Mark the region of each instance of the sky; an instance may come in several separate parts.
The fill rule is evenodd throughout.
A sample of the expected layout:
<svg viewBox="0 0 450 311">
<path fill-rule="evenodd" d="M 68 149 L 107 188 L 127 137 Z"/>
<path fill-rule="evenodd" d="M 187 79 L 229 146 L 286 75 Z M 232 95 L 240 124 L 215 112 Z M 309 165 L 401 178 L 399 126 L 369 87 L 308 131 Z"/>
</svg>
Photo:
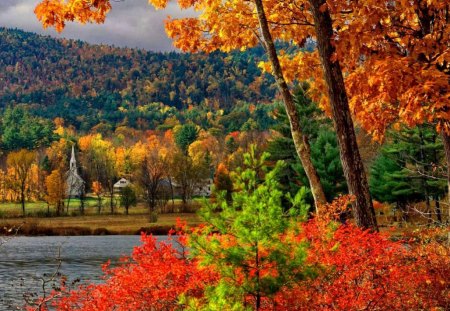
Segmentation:
<svg viewBox="0 0 450 311">
<path fill-rule="evenodd" d="M 148 0 L 112 0 L 112 9 L 107 18 L 105 23 L 100 25 L 94 24 L 81 25 L 73 23 L 69 23 L 63 32 L 59 35 L 55 30 L 48 28 L 44 30 L 34 14 L 34 9 L 40 0 L 0 0 L 0 27 L 17 28 L 24 30 L 55 37 L 63 37 L 73 39 L 78 39 L 92 43 L 113 45 L 123 47 L 140 48 L 153 51 L 169 51 L 174 50 L 171 40 L 166 35 L 164 29 L 164 21 L 169 15 L 175 18 L 179 17 L 192 16 L 192 11 L 181 11 L 172 1 L 165 10 L 156 11 L 152 6 L 148 4 Z"/>
</svg>

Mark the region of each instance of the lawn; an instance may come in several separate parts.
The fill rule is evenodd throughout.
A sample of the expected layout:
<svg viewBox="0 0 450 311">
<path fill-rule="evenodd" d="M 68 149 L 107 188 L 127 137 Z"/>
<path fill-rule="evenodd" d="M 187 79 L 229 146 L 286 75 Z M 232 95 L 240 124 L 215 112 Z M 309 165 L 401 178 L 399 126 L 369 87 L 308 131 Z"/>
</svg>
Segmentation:
<svg viewBox="0 0 450 311">
<path fill-rule="evenodd" d="M 55 211 L 53 207 L 48 208 L 47 203 L 42 201 L 36 202 L 27 202 L 25 206 L 25 213 L 27 217 L 40 217 L 55 216 Z M 20 203 L 3 202 L 5 203 L 0 203 L 0 218 L 5 218 L 22 217 L 23 215 Z M 65 206 L 65 210 L 64 214 L 68 216 L 76 216 L 80 215 L 80 199 L 66 199 L 64 204 Z M 87 197 L 84 201 L 84 215 L 98 215 L 98 200 L 94 197 Z M 174 202 L 170 201 L 168 202 L 162 212 L 182 212 L 183 210 L 181 199 L 175 199 Z M 129 215 L 140 215 L 148 213 L 147 207 L 142 202 L 135 207 L 131 207 L 129 210 Z M 109 198 L 102 198 L 100 213 L 102 215 L 109 215 L 111 214 Z M 114 200 L 114 214 L 125 214 L 125 209 L 119 206 L 119 199 L 117 196 Z M 189 212 L 193 211 L 193 207 L 197 207 L 201 199 L 193 199 L 192 204 L 186 208 Z"/>
</svg>

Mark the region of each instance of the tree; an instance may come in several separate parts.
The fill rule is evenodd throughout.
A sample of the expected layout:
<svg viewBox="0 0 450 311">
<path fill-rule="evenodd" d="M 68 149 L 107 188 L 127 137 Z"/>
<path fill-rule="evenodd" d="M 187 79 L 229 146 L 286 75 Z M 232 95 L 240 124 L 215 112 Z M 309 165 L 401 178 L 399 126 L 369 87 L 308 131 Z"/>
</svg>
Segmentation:
<svg viewBox="0 0 450 311">
<path fill-rule="evenodd" d="M 137 174 L 137 179 L 144 192 L 144 197 L 149 210 L 150 222 L 157 222 L 157 205 L 158 201 L 161 197 L 163 189 L 163 179 L 168 175 L 168 166 L 164 157 L 159 154 L 160 150 L 155 148 L 147 150 L 149 151 L 140 164 L 140 168 Z"/>
<path fill-rule="evenodd" d="M 311 146 L 311 153 L 314 165 L 318 172 L 327 200 L 332 201 L 336 196 L 347 192 L 346 183 L 339 157 L 339 150 L 336 135 L 333 130 L 331 121 L 324 115 L 317 106 L 307 95 L 308 85 L 304 83 L 296 92 L 294 99 L 300 118 L 300 122 L 306 136 L 310 142 Z M 281 172 L 281 177 L 283 181 L 283 189 L 289 192 L 293 195 L 303 186 L 308 186 L 308 180 L 301 164 L 296 156 L 295 147 L 290 134 L 287 117 L 282 109 L 276 112 L 277 123 L 273 128 L 279 135 L 272 138 L 269 143 L 267 150 L 270 154 L 270 160 L 274 161 L 283 160 L 287 164 Z"/>
<path fill-rule="evenodd" d="M 60 215 L 64 210 L 64 199 L 66 195 L 66 181 L 63 174 L 58 170 L 53 170 L 50 175 L 47 176 L 45 180 L 46 186 L 47 191 L 46 200 L 49 205 L 54 205 L 56 210 L 56 215 Z"/>
<path fill-rule="evenodd" d="M 340 23 L 346 25 L 338 30 L 339 39 L 336 43 L 338 54 L 345 55 L 345 63 L 350 72 L 347 78 L 347 86 L 351 97 L 351 105 L 356 117 L 365 129 L 371 132 L 376 139 L 382 140 L 385 132 L 392 125 L 404 124 L 410 127 L 429 122 L 435 124 L 437 132 L 441 135 L 446 153 L 448 186 L 450 191 L 450 142 L 449 85 L 450 65 L 448 48 L 450 40 L 448 35 L 450 28 L 449 18 L 450 4 L 444 0 L 424 1 L 420 0 L 377 3 L 377 1 L 353 1 L 344 3 L 337 9 L 348 12 L 340 17 Z M 370 6 L 370 18 L 366 17 Z"/>
<path fill-rule="evenodd" d="M 396 203 L 399 210 L 406 212 L 406 204 L 419 201 L 425 201 L 427 214 L 431 214 L 431 209 L 430 198 L 435 201 L 435 211 L 437 222 L 442 221 L 439 199 L 444 195 L 446 183 L 441 165 L 444 159 L 442 147 L 442 141 L 431 125 L 426 126 L 422 125 L 414 128 L 403 128 L 400 132 L 392 131 L 388 133 L 388 141 L 383 148 L 381 153 L 373 165 L 371 172 L 370 184 L 373 195 L 378 200 L 386 202 Z"/>
<path fill-rule="evenodd" d="M 299 243 L 294 238 L 283 235 L 289 230 L 297 226 L 299 220 L 305 219 L 309 208 L 303 200 L 304 191 L 299 192 L 292 201 L 291 213 L 286 213 L 282 205 L 283 193 L 277 180 L 277 176 L 283 164 L 279 161 L 270 172 L 265 164 L 269 154 L 263 154 L 261 158 L 256 158 L 253 150 L 244 155 L 246 168 L 233 174 L 234 188 L 240 189 L 233 194 L 232 203 L 223 196 L 218 197 L 218 203 L 207 206 L 199 212 L 208 225 L 196 231 L 189 237 L 188 244 L 191 248 L 192 255 L 199 260 L 200 265 L 208 266 L 221 276 L 219 281 L 210 287 L 206 294 L 206 303 L 201 310 L 218 309 L 227 309 L 231 304 L 236 309 L 245 309 L 262 310 L 264 302 L 272 298 L 284 286 L 289 286 L 300 280 L 313 275 L 305 261 L 307 244 Z M 261 177 L 257 172 L 263 173 Z M 221 212 L 215 213 L 220 208 Z"/>
<path fill-rule="evenodd" d="M 92 182 L 92 186 L 91 188 L 93 192 L 97 197 L 97 210 L 98 214 L 100 214 L 102 205 L 102 198 L 101 196 L 103 192 L 103 189 L 101 183 L 98 181 L 94 181 Z"/>
<path fill-rule="evenodd" d="M 215 188 L 214 190 L 220 193 L 221 192 L 225 192 L 225 197 L 228 202 L 231 202 L 232 196 L 233 186 L 232 181 L 230 175 L 230 173 L 224 163 L 219 163 L 214 176 L 214 184 Z"/>
<path fill-rule="evenodd" d="M 194 192 L 195 188 L 205 181 L 210 175 L 209 169 L 209 165 L 205 161 L 199 162 L 194 162 L 190 156 L 180 151 L 175 153 L 171 159 L 170 166 L 170 173 L 174 180 L 177 184 L 180 189 L 180 192 L 183 203 L 186 207 Z"/>
<path fill-rule="evenodd" d="M 23 148 L 31 150 L 41 147 L 45 147 L 51 144 L 52 141 L 55 140 L 56 136 L 53 132 L 54 128 L 51 122 L 47 120 L 31 116 L 29 112 L 24 107 L 16 106 L 13 108 L 7 108 L 4 113 L 1 126 L 2 140 L 2 147 L 7 150 L 18 150 Z"/>
<path fill-rule="evenodd" d="M 7 165 L 13 168 L 17 177 L 19 183 L 20 191 L 20 200 L 22 208 L 23 214 L 25 217 L 25 194 L 26 186 L 31 168 L 36 159 L 36 156 L 34 152 L 23 149 L 22 150 L 9 153 L 7 157 Z"/>
<path fill-rule="evenodd" d="M 175 136 L 174 134 L 176 144 L 180 150 L 186 154 L 187 154 L 189 146 L 197 139 L 198 135 L 198 130 L 194 124 L 184 124 L 186 125 L 182 125 L 176 130 L 175 131 Z"/>
<path fill-rule="evenodd" d="M 331 108 L 334 123 L 340 149 L 341 161 L 348 186 L 349 191 L 355 198 L 353 213 L 357 224 L 361 227 L 377 230 L 377 224 L 374 210 L 370 195 L 368 183 L 363 164 L 358 147 L 353 123 L 350 112 L 347 94 L 345 88 L 344 80 L 339 60 L 335 59 L 336 48 L 333 44 L 334 33 L 333 23 L 330 12 L 328 8 L 326 0 L 309 0 L 310 8 L 313 18 L 318 50 L 328 91 L 328 98 Z"/>
<path fill-rule="evenodd" d="M 130 186 L 127 186 L 122 189 L 120 193 L 121 201 L 120 199 L 121 204 L 125 209 L 127 216 L 129 213 L 129 208 L 136 205 L 137 203 L 137 198 L 135 190 Z"/>
<path fill-rule="evenodd" d="M 82 155 L 83 167 L 89 172 L 91 177 L 95 181 L 101 182 L 103 188 L 108 192 L 110 199 L 110 211 L 112 215 L 114 212 L 114 184 L 117 178 L 116 161 L 116 154 L 113 146 L 111 142 L 103 139 L 99 133 L 95 135 L 88 135 L 79 138 L 79 145 Z"/>
</svg>

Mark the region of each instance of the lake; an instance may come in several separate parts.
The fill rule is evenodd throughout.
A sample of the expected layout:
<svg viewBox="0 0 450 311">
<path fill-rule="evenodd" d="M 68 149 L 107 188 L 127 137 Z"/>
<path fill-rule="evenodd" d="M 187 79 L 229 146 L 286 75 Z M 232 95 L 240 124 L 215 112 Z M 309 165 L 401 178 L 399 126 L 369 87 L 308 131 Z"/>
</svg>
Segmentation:
<svg viewBox="0 0 450 311">
<path fill-rule="evenodd" d="M 41 282 L 38 278 L 56 271 L 58 263 L 55 259 L 58 255 L 58 250 L 60 249 L 62 261 L 60 272 L 68 278 L 69 282 L 78 279 L 82 281 L 90 280 L 99 281 L 102 274 L 101 265 L 110 259 L 114 264 L 121 256 L 130 254 L 134 246 L 140 245 L 140 236 L 75 236 L 73 237 L 15 237 L 0 246 L 0 311 L 21 310 L 24 304 L 23 295 L 27 293 L 35 293 L 42 295 Z M 157 240 L 164 240 L 168 237 L 162 236 Z"/>
</svg>

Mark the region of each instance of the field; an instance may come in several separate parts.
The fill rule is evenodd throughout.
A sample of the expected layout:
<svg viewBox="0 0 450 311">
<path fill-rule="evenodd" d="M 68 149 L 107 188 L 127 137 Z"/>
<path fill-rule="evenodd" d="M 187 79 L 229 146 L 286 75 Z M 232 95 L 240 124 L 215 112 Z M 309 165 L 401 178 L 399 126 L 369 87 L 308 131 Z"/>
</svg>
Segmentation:
<svg viewBox="0 0 450 311">
<path fill-rule="evenodd" d="M 199 219 L 194 212 L 199 203 L 195 201 L 189 206 L 184 208 L 179 200 L 168 203 L 158 216 L 158 221 L 150 224 L 148 210 L 144 205 L 140 204 L 129 209 L 129 215 L 125 215 L 125 208 L 115 206 L 113 215 L 110 212 L 109 199 L 103 199 L 100 215 L 98 212 L 97 199 L 88 197 L 85 201 L 85 208 L 83 216 L 79 212 L 79 201 L 72 199 L 69 204 L 69 211 L 62 216 L 56 216 L 52 208 L 48 209 L 45 202 L 31 202 L 26 204 L 26 217 L 23 217 L 20 204 L 8 203 L 4 203 L 0 204 L 0 232 L 6 231 L 10 228 L 19 228 L 19 234 L 30 235 L 71 235 L 126 234 L 138 234 L 142 231 L 158 234 L 167 234 L 168 230 L 174 226 L 177 218 L 183 219 L 187 221 L 189 225 L 194 225 L 199 223 Z M 67 208 L 67 201 L 65 205 Z"/>
</svg>

